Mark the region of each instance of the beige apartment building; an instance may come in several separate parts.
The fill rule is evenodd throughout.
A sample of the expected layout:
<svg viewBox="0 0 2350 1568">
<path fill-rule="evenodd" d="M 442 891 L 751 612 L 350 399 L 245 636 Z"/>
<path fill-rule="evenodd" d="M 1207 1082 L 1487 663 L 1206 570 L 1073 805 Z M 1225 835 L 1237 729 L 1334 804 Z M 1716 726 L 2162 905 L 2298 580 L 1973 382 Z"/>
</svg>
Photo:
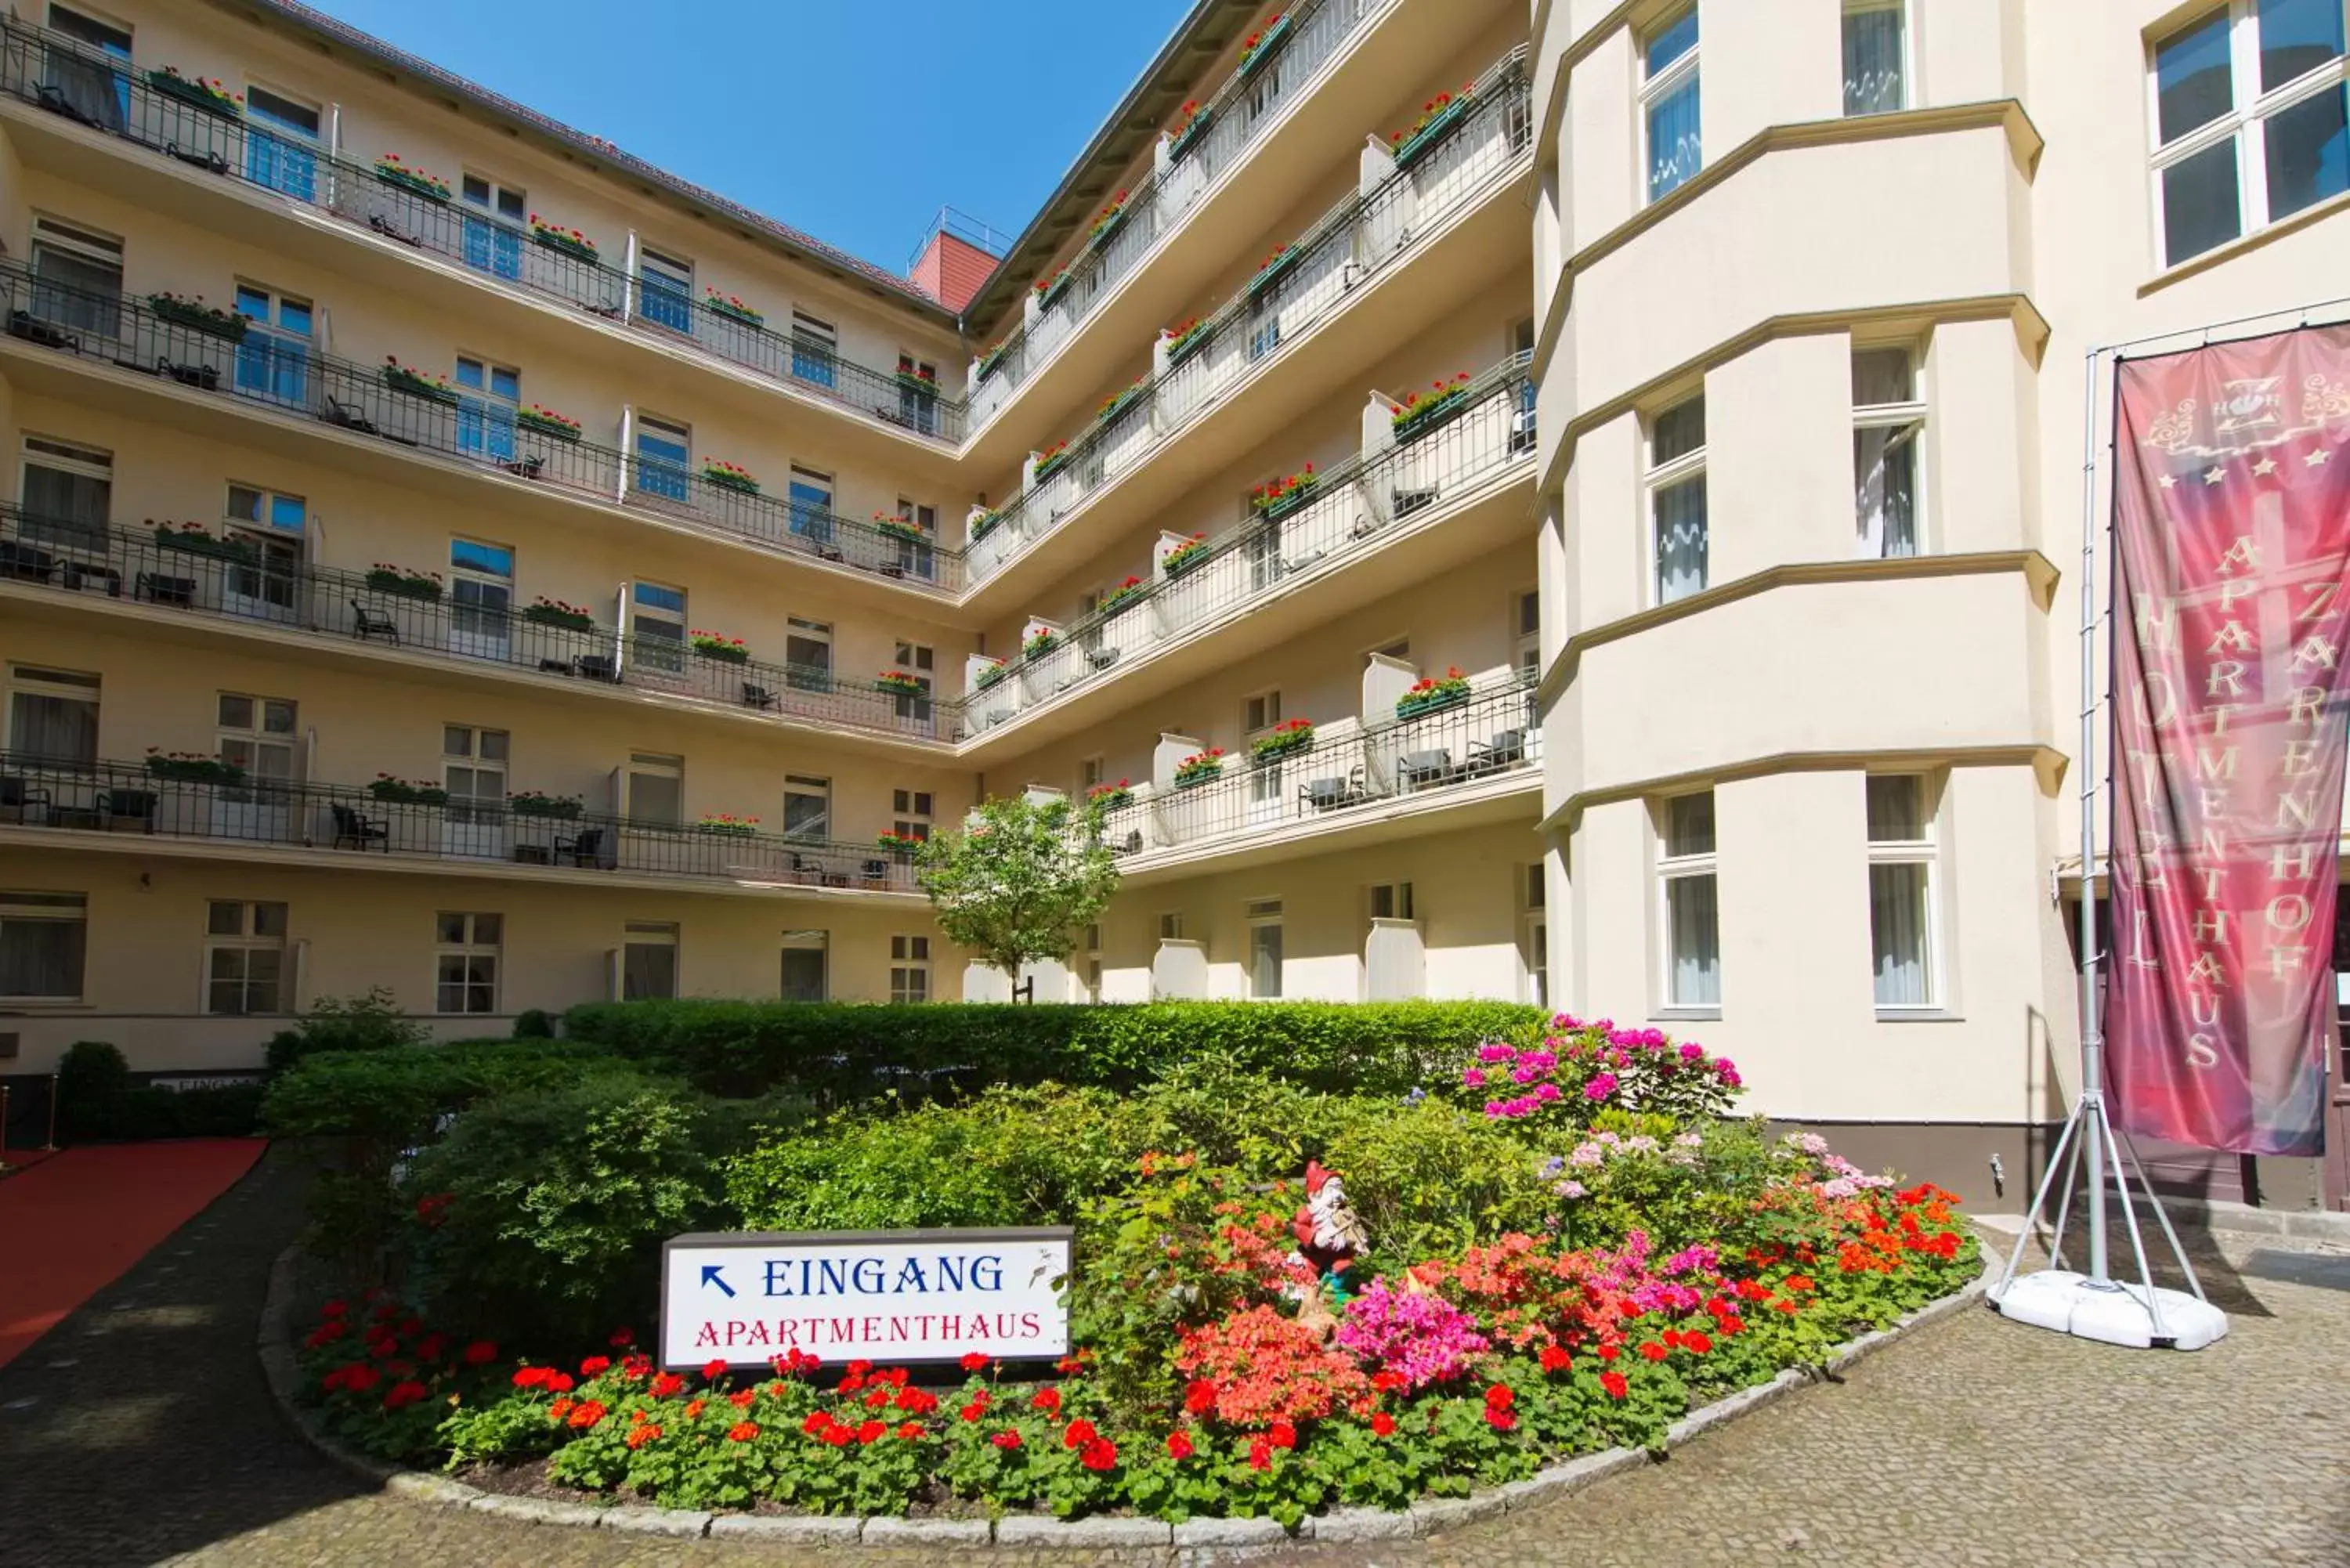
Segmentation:
<svg viewBox="0 0 2350 1568">
<path fill-rule="evenodd" d="M 522 1009 L 662 993 L 909 1001 L 1005 993 L 936 933 L 899 848 L 993 794 L 1107 791 L 1126 888 L 1070 962 L 1032 974 L 1038 999 L 1499 997 L 1674 1028 L 1738 1057 L 1763 1111 L 1982 1190 L 1993 1155 L 2014 1183 L 2063 1106 L 2076 1036 L 2071 941 L 2083 353 L 2091 346 L 2327 299 L 2346 257 L 2342 0 L 1307 0 L 1284 7 L 1200 0 L 1016 241 L 989 255 L 951 225 L 899 277 L 285 2 L 39 4 L 0 25 L 0 436 L 16 448 L 16 500 L 0 507 L 0 639 L 9 723 L 0 794 L 0 1070 L 41 1074 L 71 1039 L 112 1038 L 154 1072 L 243 1067 L 287 1012 L 380 983 L 446 1036 L 501 1032 Z"/>
</svg>

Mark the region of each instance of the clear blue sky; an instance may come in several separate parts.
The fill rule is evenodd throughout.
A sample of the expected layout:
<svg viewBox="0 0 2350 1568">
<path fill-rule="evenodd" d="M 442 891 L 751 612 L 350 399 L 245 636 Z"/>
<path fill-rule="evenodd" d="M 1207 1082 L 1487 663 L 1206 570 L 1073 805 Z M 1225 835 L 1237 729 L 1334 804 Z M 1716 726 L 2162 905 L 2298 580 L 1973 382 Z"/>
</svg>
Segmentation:
<svg viewBox="0 0 2350 1568">
<path fill-rule="evenodd" d="M 844 5 L 799 0 L 711 0 L 650 7 L 633 0 L 308 0 L 336 18 L 890 270 L 901 272 L 940 205 L 949 203 L 1012 234 L 1023 229 L 1080 149 L 1189 8 L 1189 0 L 870 0 Z"/>
</svg>

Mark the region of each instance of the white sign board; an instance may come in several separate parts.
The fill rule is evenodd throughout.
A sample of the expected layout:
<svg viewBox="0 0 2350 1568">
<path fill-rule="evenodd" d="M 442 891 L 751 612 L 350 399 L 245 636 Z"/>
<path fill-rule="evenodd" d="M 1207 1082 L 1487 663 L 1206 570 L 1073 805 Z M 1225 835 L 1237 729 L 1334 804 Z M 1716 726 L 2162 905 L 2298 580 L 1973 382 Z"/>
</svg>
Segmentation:
<svg viewBox="0 0 2350 1568">
<path fill-rule="evenodd" d="M 663 1366 L 695 1368 L 717 1358 L 737 1366 L 760 1366 L 795 1349 L 836 1366 L 858 1357 L 887 1366 L 953 1361 L 972 1352 L 1004 1360 L 1056 1359 L 1070 1350 L 1065 1287 L 1070 1269 L 1072 1231 L 1066 1228 L 805 1233 L 706 1233 L 678 1236 L 664 1244 L 660 1336 Z"/>
</svg>

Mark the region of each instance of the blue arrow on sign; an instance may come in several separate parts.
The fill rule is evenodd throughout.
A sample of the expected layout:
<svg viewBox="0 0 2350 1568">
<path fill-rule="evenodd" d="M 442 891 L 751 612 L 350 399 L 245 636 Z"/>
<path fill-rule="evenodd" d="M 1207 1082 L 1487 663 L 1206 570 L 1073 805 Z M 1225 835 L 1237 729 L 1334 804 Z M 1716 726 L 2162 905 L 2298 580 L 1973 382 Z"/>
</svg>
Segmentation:
<svg viewBox="0 0 2350 1568">
<path fill-rule="evenodd" d="M 729 1299 L 736 1295 L 735 1290 L 723 1280 L 721 1272 L 721 1265 L 706 1264 L 702 1266 L 702 1283 L 705 1288 L 714 1283 Z"/>
</svg>

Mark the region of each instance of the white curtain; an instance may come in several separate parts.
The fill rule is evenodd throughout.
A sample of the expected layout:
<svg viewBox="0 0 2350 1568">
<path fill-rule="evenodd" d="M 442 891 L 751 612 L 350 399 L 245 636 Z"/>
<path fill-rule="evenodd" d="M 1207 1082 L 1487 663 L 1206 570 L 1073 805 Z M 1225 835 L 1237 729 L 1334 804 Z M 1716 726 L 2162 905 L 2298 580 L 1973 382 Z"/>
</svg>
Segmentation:
<svg viewBox="0 0 2350 1568">
<path fill-rule="evenodd" d="M 1669 943 L 1669 980 L 1670 1004 L 1682 1007 L 1718 1005 L 1721 1000 L 1716 878 L 1711 873 L 1669 878 L 1666 885 Z"/>
<path fill-rule="evenodd" d="M 1868 115 L 1899 110 L 1905 107 L 1905 86 L 1903 78 L 1903 6 L 1898 1 L 1878 8 L 1846 11 L 1843 25 L 1844 104 L 1846 116 Z"/>
<path fill-rule="evenodd" d="M 1856 514 L 1860 555 L 1866 558 L 1914 557 L 1918 552 L 1916 507 L 1916 460 L 1918 426 L 1863 428 L 1855 431 Z"/>
<path fill-rule="evenodd" d="M 1697 173 L 1701 165 L 1700 102 L 1700 82 L 1693 74 L 1689 81 L 1650 105 L 1648 112 L 1648 194 L 1651 202 L 1663 196 Z"/>
<path fill-rule="evenodd" d="M 1665 604 L 1705 588 L 1707 582 L 1708 534 L 1706 484 L 1702 473 L 1654 493 L 1659 601 Z"/>
<path fill-rule="evenodd" d="M 1880 1006 L 1923 1006 L 1930 1001 L 1928 967 L 1927 866 L 1918 861 L 1871 865 L 1869 876 L 1876 1003 Z"/>
</svg>

